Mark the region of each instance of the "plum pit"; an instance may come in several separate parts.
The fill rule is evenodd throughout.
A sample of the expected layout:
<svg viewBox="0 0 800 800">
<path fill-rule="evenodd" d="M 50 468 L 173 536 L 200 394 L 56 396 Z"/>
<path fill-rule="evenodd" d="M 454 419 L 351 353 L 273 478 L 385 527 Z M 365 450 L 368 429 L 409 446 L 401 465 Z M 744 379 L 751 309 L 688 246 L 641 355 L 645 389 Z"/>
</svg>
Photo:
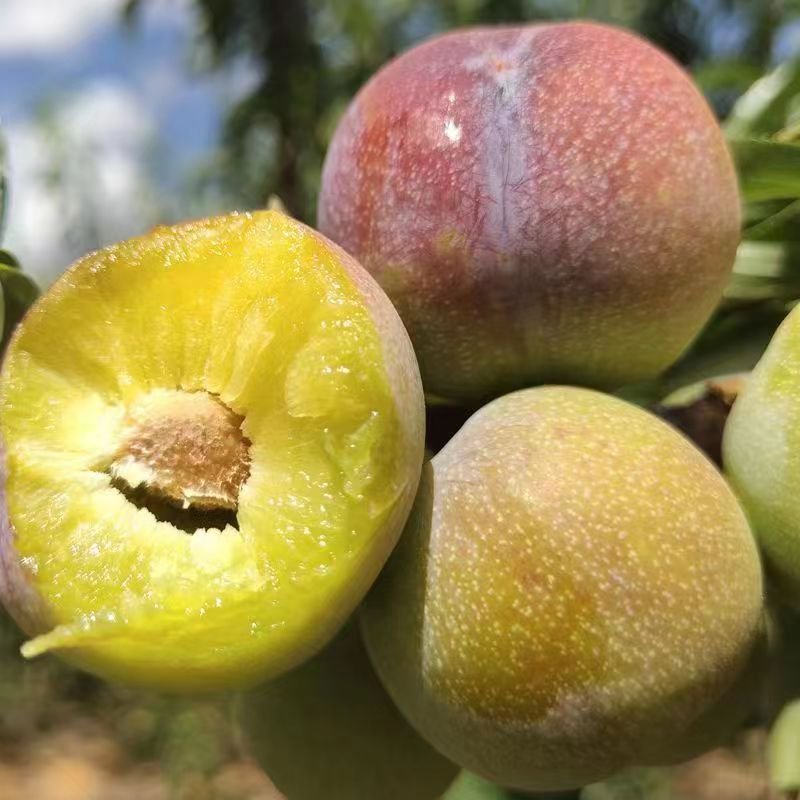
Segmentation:
<svg viewBox="0 0 800 800">
<path fill-rule="evenodd" d="M 242 431 L 243 417 L 232 410 L 216 396 L 204 391 L 154 390 L 136 399 L 129 407 L 123 427 L 122 444 L 117 450 L 107 470 L 113 486 L 137 507 L 147 509 L 158 519 L 189 533 L 204 528 L 238 527 L 237 515 L 240 489 L 251 473 L 250 442 Z"/>
</svg>

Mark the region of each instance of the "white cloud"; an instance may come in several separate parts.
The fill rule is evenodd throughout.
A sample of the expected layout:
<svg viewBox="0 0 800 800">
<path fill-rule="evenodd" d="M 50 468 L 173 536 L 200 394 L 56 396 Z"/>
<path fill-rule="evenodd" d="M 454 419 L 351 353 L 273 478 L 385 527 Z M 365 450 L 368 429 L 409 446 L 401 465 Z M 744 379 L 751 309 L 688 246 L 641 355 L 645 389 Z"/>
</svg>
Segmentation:
<svg viewBox="0 0 800 800">
<path fill-rule="evenodd" d="M 8 199 L 10 207 L 7 219 L 7 236 L 3 243 L 14 250 L 25 259 L 26 265 L 32 264 L 36 267 L 29 272 L 39 279 L 48 279 L 56 270 L 49 267 L 50 261 L 58 261 L 58 242 L 64 232 L 59 200 L 50 190 L 46 183 L 47 165 L 46 158 L 47 146 L 43 134 L 31 126 L 21 125 L 8 128 L 6 132 L 10 150 L 13 150 L 13 157 L 9 155 L 10 170 L 19 181 L 15 180 Z"/>
<path fill-rule="evenodd" d="M 118 17 L 122 4 L 122 0 L 1 0 L 0 5 L 0 55 L 46 55 L 67 51 L 80 45 L 88 39 L 99 29 Z"/>
<path fill-rule="evenodd" d="M 154 120 L 137 96 L 118 83 L 97 82 L 72 95 L 66 96 L 48 119 L 11 125 L 7 130 L 11 187 L 6 246 L 19 257 L 26 269 L 45 284 L 74 259 L 88 250 L 133 235 L 153 224 L 158 216 L 150 155 L 156 129 Z"/>
<path fill-rule="evenodd" d="M 136 147 L 154 134 L 155 126 L 146 109 L 134 93 L 119 83 L 102 80 L 97 80 L 69 98 L 57 112 L 59 122 L 63 127 L 63 134 L 72 141 L 88 147 L 110 147 L 126 150 Z"/>
</svg>

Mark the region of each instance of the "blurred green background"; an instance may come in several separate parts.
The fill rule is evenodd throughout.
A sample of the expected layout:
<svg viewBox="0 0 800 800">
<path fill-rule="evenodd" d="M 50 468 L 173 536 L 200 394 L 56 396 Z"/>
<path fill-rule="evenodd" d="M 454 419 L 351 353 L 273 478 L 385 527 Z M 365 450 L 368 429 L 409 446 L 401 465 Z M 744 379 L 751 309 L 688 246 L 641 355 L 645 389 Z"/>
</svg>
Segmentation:
<svg viewBox="0 0 800 800">
<path fill-rule="evenodd" d="M 0 118 L 5 122 L 9 146 L 4 168 L 9 186 L 4 242 L 45 285 L 75 256 L 159 222 L 264 204 L 278 194 L 293 214 L 313 224 L 321 163 L 335 124 L 352 95 L 387 60 L 422 39 L 458 26 L 591 17 L 632 28 L 659 45 L 690 70 L 720 117 L 735 148 L 746 202 L 745 239 L 725 304 L 693 351 L 661 383 L 636 390 L 651 402 L 690 380 L 750 367 L 800 288 L 800 0 L 304 0 L 186 0 L 169 9 L 159 0 L 0 1 Z M 278 796 L 252 762 L 229 720 L 226 699 L 182 702 L 105 685 L 47 658 L 28 664 L 19 657 L 20 634 L 6 616 L 0 616 L 0 798 L 116 800 L 162 798 L 274 799 Z M 712 772 L 649 775 L 587 793 L 584 798 L 678 797 L 753 800 L 771 797 L 760 760 L 761 744 L 756 731 L 736 754 L 722 754 Z M 32 291 L 0 254 L 0 285 L 6 293 L 6 309 L 24 303 Z M 74 66 L 85 48 L 94 48 L 84 70 Z M 156 76 L 139 72 L 150 62 L 160 65 Z M 74 20 L 96 27 L 83 37 Z M 462 797 L 489 797 L 475 787 Z M 169 36 L 155 25 L 167 18 Z"/>
</svg>

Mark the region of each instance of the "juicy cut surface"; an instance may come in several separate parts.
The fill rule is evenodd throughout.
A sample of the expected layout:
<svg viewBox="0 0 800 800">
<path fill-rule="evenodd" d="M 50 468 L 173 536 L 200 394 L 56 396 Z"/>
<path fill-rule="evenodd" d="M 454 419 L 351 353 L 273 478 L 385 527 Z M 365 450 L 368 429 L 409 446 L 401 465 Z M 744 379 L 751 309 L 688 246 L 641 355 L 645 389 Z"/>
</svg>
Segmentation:
<svg viewBox="0 0 800 800">
<path fill-rule="evenodd" d="M 44 600 L 46 614 L 24 650 L 28 656 L 53 648 L 68 648 L 71 660 L 113 677 L 135 680 L 144 666 L 157 683 L 187 687 L 244 680 L 286 668 L 322 643 L 308 634 L 356 603 L 393 544 L 384 524 L 410 483 L 397 410 L 386 370 L 379 332 L 362 295 L 342 263 L 343 255 L 303 226 L 276 213 L 259 213 L 166 228 L 87 257 L 69 270 L 32 311 L 8 350 L 0 392 L 0 431 L 6 452 L 6 498 L 10 535 L 25 573 Z M 115 473 L 133 487 L 158 481 L 134 460 L 120 469 L 119 453 L 130 433 L 132 415 L 155 404 L 168 421 L 148 444 L 150 461 L 173 464 L 159 445 L 175 447 L 169 397 L 211 397 L 237 418 L 249 461 L 218 505 L 235 511 L 236 525 L 199 527 L 190 535 L 139 506 L 115 485 Z M 203 506 L 189 485 L 184 504 Z M 187 481 L 180 469 L 171 479 Z"/>
</svg>

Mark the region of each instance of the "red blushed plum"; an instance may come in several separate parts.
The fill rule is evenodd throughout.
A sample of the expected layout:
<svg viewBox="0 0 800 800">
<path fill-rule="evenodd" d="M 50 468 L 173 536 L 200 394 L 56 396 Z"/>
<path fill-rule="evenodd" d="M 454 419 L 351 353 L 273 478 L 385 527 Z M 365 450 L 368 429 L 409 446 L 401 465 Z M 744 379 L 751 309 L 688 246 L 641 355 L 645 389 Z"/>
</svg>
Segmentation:
<svg viewBox="0 0 800 800">
<path fill-rule="evenodd" d="M 684 72 L 664 54 L 632 34 L 596 24 L 572 23 L 466 30 L 445 35 L 413 49 L 382 69 L 357 95 L 335 133 L 324 168 L 319 208 L 319 228 L 362 261 L 390 295 L 410 332 L 428 392 L 453 399 L 479 400 L 525 385 L 558 381 L 610 388 L 654 377 L 680 355 L 713 311 L 729 275 L 739 238 L 740 212 L 735 172 L 721 132 L 704 99 Z"/>
</svg>

